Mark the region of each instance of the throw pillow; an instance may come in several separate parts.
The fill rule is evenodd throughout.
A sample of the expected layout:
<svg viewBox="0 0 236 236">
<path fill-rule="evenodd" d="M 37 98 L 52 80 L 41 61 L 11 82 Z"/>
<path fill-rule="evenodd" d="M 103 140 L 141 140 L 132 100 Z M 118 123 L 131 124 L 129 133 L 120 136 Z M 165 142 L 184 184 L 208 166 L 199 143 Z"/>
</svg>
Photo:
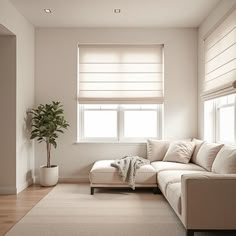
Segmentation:
<svg viewBox="0 0 236 236">
<path fill-rule="evenodd" d="M 195 144 L 194 142 L 184 141 L 176 141 L 171 143 L 167 152 L 163 160 L 163 161 L 176 162 L 187 164 L 190 160 L 191 157 L 194 150 Z"/>
<path fill-rule="evenodd" d="M 147 159 L 151 160 L 150 161 L 150 162 L 157 161 L 162 161 L 168 149 L 170 141 L 160 140 L 147 140 Z"/>
<path fill-rule="evenodd" d="M 224 146 L 219 152 L 216 157 L 214 162 L 213 163 L 212 168 L 212 172 L 219 174 L 236 174 L 236 147 L 234 146 Z"/>
<path fill-rule="evenodd" d="M 200 148 L 203 144 L 205 142 L 203 140 L 195 139 L 195 137 L 192 141 L 195 143 L 195 147 L 191 160 L 191 162 L 196 163 L 196 158 Z"/>
<path fill-rule="evenodd" d="M 223 144 L 210 143 L 206 142 L 200 147 L 200 148 L 196 157 L 195 164 L 196 164 L 204 168 L 209 171 L 211 171 L 212 166 L 217 154 L 223 146 Z"/>
</svg>

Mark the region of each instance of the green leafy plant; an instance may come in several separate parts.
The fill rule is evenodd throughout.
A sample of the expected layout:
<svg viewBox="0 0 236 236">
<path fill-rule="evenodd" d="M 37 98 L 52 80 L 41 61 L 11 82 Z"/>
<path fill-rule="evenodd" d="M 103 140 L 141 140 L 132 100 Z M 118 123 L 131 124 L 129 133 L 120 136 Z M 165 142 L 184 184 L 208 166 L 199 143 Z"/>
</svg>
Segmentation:
<svg viewBox="0 0 236 236">
<path fill-rule="evenodd" d="M 53 145 L 54 148 L 56 148 L 57 144 L 56 140 L 59 136 L 60 133 L 64 133 L 63 129 L 67 129 L 69 125 L 67 121 L 65 120 L 64 116 L 64 112 L 63 105 L 59 102 L 54 102 L 53 100 L 52 104 L 46 104 L 44 105 L 40 104 L 36 109 L 32 109 L 30 112 L 32 115 L 32 124 L 31 139 L 37 139 L 38 143 L 44 142 L 46 143 L 47 155 L 47 168 L 50 168 L 51 166 L 50 162 L 51 158 L 51 146 Z"/>
</svg>

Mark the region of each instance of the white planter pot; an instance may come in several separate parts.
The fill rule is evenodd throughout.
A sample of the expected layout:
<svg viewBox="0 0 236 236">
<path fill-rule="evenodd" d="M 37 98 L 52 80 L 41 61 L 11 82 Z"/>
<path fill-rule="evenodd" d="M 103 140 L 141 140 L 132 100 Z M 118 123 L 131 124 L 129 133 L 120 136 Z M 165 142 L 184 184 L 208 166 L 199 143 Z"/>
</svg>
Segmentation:
<svg viewBox="0 0 236 236">
<path fill-rule="evenodd" d="M 53 165 L 49 168 L 48 168 L 45 166 L 40 166 L 40 185 L 45 186 L 53 186 L 57 184 L 58 182 L 59 171 L 59 167 L 57 165 Z"/>
</svg>

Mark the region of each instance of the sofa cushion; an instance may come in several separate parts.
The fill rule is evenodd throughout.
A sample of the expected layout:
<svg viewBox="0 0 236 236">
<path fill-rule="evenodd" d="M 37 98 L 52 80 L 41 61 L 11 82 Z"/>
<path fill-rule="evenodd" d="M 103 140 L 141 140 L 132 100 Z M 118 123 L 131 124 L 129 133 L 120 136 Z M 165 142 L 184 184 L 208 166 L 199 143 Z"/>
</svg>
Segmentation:
<svg viewBox="0 0 236 236">
<path fill-rule="evenodd" d="M 195 144 L 194 142 L 182 141 L 176 141 L 171 143 L 163 160 L 164 161 L 176 162 L 181 163 L 185 163 L 185 164 L 189 162 L 191 157 L 194 150 Z"/>
<path fill-rule="evenodd" d="M 224 145 L 222 144 L 210 143 L 207 142 L 203 143 L 199 150 L 197 155 L 196 158 L 195 163 L 200 166 L 204 168 L 209 171 L 211 171 L 212 165 L 215 159 L 217 154 Z"/>
<path fill-rule="evenodd" d="M 212 172 L 220 174 L 236 174 L 236 147 L 234 146 L 224 146 L 218 153 L 213 163 L 212 168 Z"/>
<path fill-rule="evenodd" d="M 157 179 L 158 185 L 163 194 L 166 196 L 166 193 L 168 185 L 174 183 L 180 183 L 181 181 L 181 176 L 187 174 L 204 173 L 209 173 L 205 171 L 200 171 L 182 170 L 171 170 L 169 171 L 163 171 L 159 173 L 158 172 Z"/>
<path fill-rule="evenodd" d="M 173 170 L 190 170 L 205 171 L 205 169 L 193 163 L 189 163 L 185 164 L 181 163 L 168 162 L 160 161 L 155 161 L 157 162 L 152 162 L 151 165 L 153 166 L 157 173 L 162 172 L 160 171 Z"/>
<path fill-rule="evenodd" d="M 90 183 L 95 184 L 117 184 L 122 185 L 126 184 L 126 183 L 122 181 L 122 179 L 118 173 L 118 172 L 116 168 L 111 166 L 111 163 L 115 161 L 113 160 L 99 160 L 101 161 L 96 161 L 92 168 L 90 172 L 89 179 L 90 177 Z M 156 185 L 156 172 L 154 168 L 149 164 L 148 165 L 144 165 L 139 168 L 136 173 L 136 179 L 135 183 L 140 184 L 152 184 Z"/>
<path fill-rule="evenodd" d="M 195 147 L 192 157 L 190 161 L 194 163 L 196 163 L 196 158 L 200 148 L 203 144 L 205 142 L 203 140 L 195 139 L 195 137 L 192 141 L 195 143 Z"/>
<path fill-rule="evenodd" d="M 148 158 L 151 162 L 160 160 L 159 161 L 163 160 L 164 157 L 168 149 L 170 143 L 169 141 L 161 140 L 149 140 L 151 139 L 147 140 L 147 160 Z"/>
<path fill-rule="evenodd" d="M 179 182 L 177 183 L 173 183 L 168 185 L 166 193 L 166 196 L 169 202 L 174 209 L 178 214 L 181 214 L 181 183 Z"/>
</svg>

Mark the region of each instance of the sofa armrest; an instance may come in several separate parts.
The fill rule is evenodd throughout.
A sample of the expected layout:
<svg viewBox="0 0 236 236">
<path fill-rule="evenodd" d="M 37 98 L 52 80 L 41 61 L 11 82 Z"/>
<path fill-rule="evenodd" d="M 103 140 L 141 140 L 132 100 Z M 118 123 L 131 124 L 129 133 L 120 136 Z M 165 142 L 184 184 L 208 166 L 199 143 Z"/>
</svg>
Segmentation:
<svg viewBox="0 0 236 236">
<path fill-rule="evenodd" d="M 236 229 L 236 219 L 235 221 L 236 213 L 236 175 L 223 175 L 210 173 L 208 174 L 193 174 L 183 175 L 181 179 L 181 188 L 182 194 L 181 198 L 182 208 L 182 213 L 181 215 L 183 223 L 187 229 Z"/>
</svg>

